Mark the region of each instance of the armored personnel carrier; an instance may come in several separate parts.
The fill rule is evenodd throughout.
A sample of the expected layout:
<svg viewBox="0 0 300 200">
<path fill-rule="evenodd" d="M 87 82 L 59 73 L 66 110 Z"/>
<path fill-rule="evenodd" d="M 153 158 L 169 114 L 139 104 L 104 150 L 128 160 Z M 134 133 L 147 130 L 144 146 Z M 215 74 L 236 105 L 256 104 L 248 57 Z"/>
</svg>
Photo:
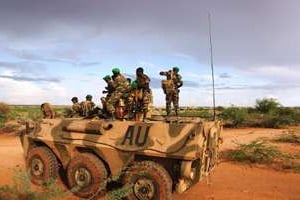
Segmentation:
<svg viewBox="0 0 300 200">
<path fill-rule="evenodd" d="M 102 119 L 95 120 L 91 119 L 65 118 L 67 119 L 45 119 L 39 123 L 27 124 L 26 131 L 21 137 L 27 169 L 33 183 L 40 185 L 51 179 L 55 179 L 61 176 L 65 177 L 68 186 L 74 194 L 82 198 L 94 198 L 105 193 L 108 180 L 117 179 L 120 183 L 133 187 L 127 199 L 149 200 L 154 199 L 172 199 L 172 192 L 182 193 L 200 180 L 215 167 L 218 156 L 218 150 L 221 139 L 222 126 L 219 121 L 184 120 L 156 121 L 141 122 L 137 121 L 110 121 Z"/>
</svg>

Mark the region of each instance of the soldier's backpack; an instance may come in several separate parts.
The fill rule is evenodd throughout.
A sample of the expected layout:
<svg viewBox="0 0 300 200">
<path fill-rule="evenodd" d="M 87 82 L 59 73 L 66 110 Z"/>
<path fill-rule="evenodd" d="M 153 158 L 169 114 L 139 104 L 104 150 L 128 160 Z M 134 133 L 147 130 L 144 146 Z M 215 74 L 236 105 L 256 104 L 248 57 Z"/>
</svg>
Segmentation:
<svg viewBox="0 0 300 200">
<path fill-rule="evenodd" d="M 175 86 L 174 88 L 174 84 L 172 80 L 162 80 L 161 83 L 161 85 L 165 94 L 171 93 L 174 92 Z"/>
</svg>

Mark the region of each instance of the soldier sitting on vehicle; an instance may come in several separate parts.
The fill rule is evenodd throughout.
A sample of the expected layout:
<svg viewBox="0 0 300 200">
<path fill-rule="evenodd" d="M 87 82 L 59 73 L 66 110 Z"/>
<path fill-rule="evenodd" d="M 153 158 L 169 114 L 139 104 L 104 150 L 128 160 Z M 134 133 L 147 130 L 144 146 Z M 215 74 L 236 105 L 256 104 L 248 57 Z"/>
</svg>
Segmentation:
<svg viewBox="0 0 300 200">
<path fill-rule="evenodd" d="M 43 114 L 43 118 L 46 119 L 53 119 L 55 117 L 55 113 L 51 105 L 49 104 L 51 103 L 45 103 L 41 104 L 41 110 Z"/>
<path fill-rule="evenodd" d="M 173 67 L 173 69 L 168 71 L 163 71 L 159 74 L 167 77 L 167 80 L 163 80 L 162 83 L 162 87 L 164 92 L 166 96 L 166 108 L 167 116 L 169 116 L 171 112 L 171 104 L 172 102 L 175 110 L 176 117 L 177 115 L 178 117 L 178 112 L 179 104 L 178 106 L 179 98 L 179 94 L 180 90 L 179 89 L 183 84 L 182 78 L 180 74 L 179 76 L 179 68 L 177 67 Z"/>
<path fill-rule="evenodd" d="M 72 107 L 72 117 L 78 117 L 82 116 L 83 112 L 82 107 L 78 101 L 78 97 L 73 97 L 71 100 L 73 104 Z"/>
<path fill-rule="evenodd" d="M 92 95 L 89 95 L 89 93 L 86 97 L 86 101 L 84 101 L 80 103 L 81 105 L 83 116 L 85 116 L 86 117 L 91 115 L 91 113 L 92 115 L 95 107 L 95 103 L 92 100 Z"/>
</svg>

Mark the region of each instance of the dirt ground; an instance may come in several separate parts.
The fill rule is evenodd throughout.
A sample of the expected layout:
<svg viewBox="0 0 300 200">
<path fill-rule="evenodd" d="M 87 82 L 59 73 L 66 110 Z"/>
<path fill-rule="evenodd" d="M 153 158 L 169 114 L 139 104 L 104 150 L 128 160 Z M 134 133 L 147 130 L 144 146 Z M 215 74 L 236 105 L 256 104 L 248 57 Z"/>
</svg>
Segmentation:
<svg viewBox="0 0 300 200">
<path fill-rule="evenodd" d="M 252 166 L 245 164 L 240 164 L 221 160 L 218 165 L 209 177 L 203 180 L 189 190 L 182 194 L 177 194 L 173 195 L 176 200 L 200 199 L 203 200 L 233 200 L 237 199 L 250 200 L 300 200 L 300 174 L 288 172 L 277 171 L 264 166 Z M 265 139 L 270 140 L 288 131 L 285 129 L 272 129 L 250 128 L 246 128 L 244 129 L 225 129 L 223 134 L 224 138 L 224 142 L 221 147 L 221 151 L 235 148 L 237 143 L 245 143 L 245 144 L 257 139 Z M 295 145 L 287 144 L 277 144 L 278 147 L 286 152 L 296 153 L 300 153 L 300 147 Z"/>
<path fill-rule="evenodd" d="M 300 174 L 298 173 L 277 171 L 266 167 L 251 166 L 246 164 L 241 164 L 225 161 L 221 161 L 210 176 L 197 184 L 183 194 L 173 194 L 173 200 L 195 200 L 199 199 L 208 200 L 232 200 L 236 199 L 251 200 L 300 200 Z M 16 169 L 24 169 L 24 162 L 21 145 L 19 139 L 13 134 L 0 134 L 0 185 L 9 184 L 13 184 L 12 175 Z M 269 140 L 288 131 L 285 129 L 269 129 L 245 128 L 243 129 L 225 129 L 223 134 L 224 138 L 224 142 L 221 147 L 221 151 L 235 148 L 236 143 L 248 143 L 259 138 Z M 278 144 L 279 148 L 287 152 L 300 153 L 300 146 L 288 144 Z"/>
</svg>

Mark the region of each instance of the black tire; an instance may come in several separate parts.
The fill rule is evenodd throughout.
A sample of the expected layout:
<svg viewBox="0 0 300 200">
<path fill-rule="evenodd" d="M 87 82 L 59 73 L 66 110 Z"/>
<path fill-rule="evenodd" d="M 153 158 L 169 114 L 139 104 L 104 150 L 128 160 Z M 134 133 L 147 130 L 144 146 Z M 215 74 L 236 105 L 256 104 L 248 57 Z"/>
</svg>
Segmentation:
<svg viewBox="0 0 300 200">
<path fill-rule="evenodd" d="M 96 156 L 90 153 L 81 153 L 72 158 L 68 166 L 67 171 L 67 175 L 68 183 L 69 187 L 73 193 L 77 196 L 84 198 L 88 198 L 93 199 L 96 197 L 104 194 L 106 189 L 107 181 L 107 171 L 102 161 Z"/>
<path fill-rule="evenodd" d="M 172 200 L 172 180 L 168 172 L 159 164 L 152 161 L 143 161 L 141 162 L 135 162 L 125 173 L 123 179 L 123 184 L 132 186 L 132 192 L 128 195 L 127 199 L 132 200 Z"/>
<path fill-rule="evenodd" d="M 31 149 L 30 149 L 26 158 L 26 167 L 30 175 L 31 182 L 37 185 L 41 185 L 46 183 L 49 181 L 54 181 L 58 178 L 59 165 L 56 157 L 49 148 L 45 147 L 35 147 Z"/>
</svg>

